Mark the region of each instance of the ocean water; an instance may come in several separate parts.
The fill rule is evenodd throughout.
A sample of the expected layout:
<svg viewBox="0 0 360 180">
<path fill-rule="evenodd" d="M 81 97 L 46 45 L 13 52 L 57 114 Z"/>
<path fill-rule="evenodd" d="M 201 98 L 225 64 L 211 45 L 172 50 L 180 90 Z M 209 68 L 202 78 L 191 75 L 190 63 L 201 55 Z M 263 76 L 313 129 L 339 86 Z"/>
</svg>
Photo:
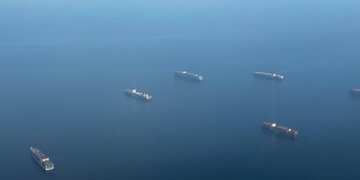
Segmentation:
<svg viewBox="0 0 360 180">
<path fill-rule="evenodd" d="M 349 96 L 349 89 L 360 86 L 360 34 L 360 2 L 355 0 L 306 0 L 300 1 L 254 0 L 250 1 L 160 0 L 89 1 L 1 0 L 0 5 L 0 180 L 36 179 L 63 180 L 131 179 L 138 180 L 183 180 L 287 179 L 360 179 L 360 130 L 360 98 Z M 295 141 L 265 133 L 261 129 L 262 121 L 272 121 L 297 129 L 301 136 Z M 39 146 L 55 163 L 55 172 L 45 173 L 30 156 L 29 146 Z M 128 88 L 136 88 L 153 94 L 153 102 L 145 103 L 125 96 L 123 91 Z M 199 83 L 175 79 L 173 73 L 177 70 L 186 70 L 204 75 L 205 80 Z M 281 72 L 287 77 L 282 83 L 254 78 L 253 71 Z"/>
</svg>

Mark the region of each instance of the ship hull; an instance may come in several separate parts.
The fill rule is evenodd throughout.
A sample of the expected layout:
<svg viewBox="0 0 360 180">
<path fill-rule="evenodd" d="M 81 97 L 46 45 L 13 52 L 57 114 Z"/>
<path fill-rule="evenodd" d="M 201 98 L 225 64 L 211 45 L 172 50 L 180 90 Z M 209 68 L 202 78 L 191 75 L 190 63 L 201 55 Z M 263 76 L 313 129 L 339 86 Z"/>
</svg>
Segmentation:
<svg viewBox="0 0 360 180">
<path fill-rule="evenodd" d="M 297 139 L 299 135 L 298 131 L 293 130 L 289 128 L 282 126 L 277 126 L 279 125 L 273 126 L 274 123 L 272 123 L 264 122 L 262 126 L 263 130 L 267 131 L 279 136 L 287 137 Z"/>
<path fill-rule="evenodd" d="M 194 81 L 201 81 L 203 80 L 203 76 L 189 73 L 186 73 L 178 71 L 174 73 L 174 75 L 176 78 L 189 80 Z"/>
<path fill-rule="evenodd" d="M 265 79 L 276 80 L 276 81 L 280 81 L 284 79 L 284 76 L 276 74 L 275 75 L 271 73 L 255 72 L 253 73 L 254 77 Z"/>
<path fill-rule="evenodd" d="M 45 167 L 44 166 L 41 162 L 36 156 L 36 154 L 35 156 L 32 152 L 32 157 L 38 164 L 39 166 L 40 164 L 41 168 L 43 168 L 45 171 Z"/>
<path fill-rule="evenodd" d="M 142 101 L 147 102 L 151 101 L 152 98 L 146 98 L 140 95 L 134 94 L 130 92 L 126 91 L 125 90 L 125 95 L 128 95 L 126 96 L 131 97 Z"/>
</svg>

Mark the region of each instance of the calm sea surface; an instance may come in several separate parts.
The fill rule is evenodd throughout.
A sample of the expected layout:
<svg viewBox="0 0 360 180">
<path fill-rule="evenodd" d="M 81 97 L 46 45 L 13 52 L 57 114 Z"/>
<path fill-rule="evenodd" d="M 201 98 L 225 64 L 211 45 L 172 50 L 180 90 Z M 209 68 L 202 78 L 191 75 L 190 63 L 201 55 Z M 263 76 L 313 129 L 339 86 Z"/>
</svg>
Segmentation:
<svg viewBox="0 0 360 180">
<path fill-rule="evenodd" d="M 314 0 L 292 1 L 264 0 L 245 1 L 165 0 L 86 1 L 2 0 L 0 7 L 0 180 L 36 179 L 41 180 L 95 180 L 99 179 L 152 180 L 169 180 L 306 179 L 360 179 L 360 98 L 349 96 L 349 89 L 360 86 L 360 2 L 355 0 Z M 263 121 L 273 121 L 300 131 L 300 139 L 293 141 L 264 133 L 260 126 Z M 29 149 L 31 145 L 40 147 L 55 163 L 55 172 L 45 174 L 31 157 Z M 123 91 L 128 88 L 135 88 L 153 94 L 153 102 L 145 103 L 125 96 Z M 204 75 L 205 80 L 199 83 L 175 79 L 172 73 L 177 70 L 186 70 Z M 253 78 L 252 71 L 282 72 L 286 77 L 283 83 Z"/>
</svg>

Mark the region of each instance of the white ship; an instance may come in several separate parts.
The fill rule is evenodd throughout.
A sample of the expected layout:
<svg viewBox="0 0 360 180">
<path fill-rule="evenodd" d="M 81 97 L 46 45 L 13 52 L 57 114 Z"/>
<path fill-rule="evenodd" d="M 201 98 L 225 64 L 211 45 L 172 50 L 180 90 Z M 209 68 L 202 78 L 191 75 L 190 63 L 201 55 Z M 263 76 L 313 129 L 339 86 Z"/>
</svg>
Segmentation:
<svg viewBox="0 0 360 180">
<path fill-rule="evenodd" d="M 30 151 L 31 151 L 33 157 L 45 171 L 50 171 L 54 169 L 54 164 L 50 161 L 49 157 L 44 154 L 39 148 L 34 147 L 30 147 Z"/>
<path fill-rule="evenodd" d="M 186 71 L 176 71 L 175 73 L 175 77 L 177 77 L 187 79 L 201 81 L 204 79 L 202 75 L 201 75 L 190 73 Z"/>
<path fill-rule="evenodd" d="M 152 98 L 152 96 L 146 93 L 140 92 L 135 89 L 127 89 L 126 91 L 125 89 L 125 94 L 126 94 L 133 97 L 141 99 L 146 101 L 150 101 Z"/>
<path fill-rule="evenodd" d="M 260 72 L 254 72 L 254 76 L 264 78 L 276 80 L 283 80 L 285 77 L 283 75 L 276 73 Z"/>
</svg>

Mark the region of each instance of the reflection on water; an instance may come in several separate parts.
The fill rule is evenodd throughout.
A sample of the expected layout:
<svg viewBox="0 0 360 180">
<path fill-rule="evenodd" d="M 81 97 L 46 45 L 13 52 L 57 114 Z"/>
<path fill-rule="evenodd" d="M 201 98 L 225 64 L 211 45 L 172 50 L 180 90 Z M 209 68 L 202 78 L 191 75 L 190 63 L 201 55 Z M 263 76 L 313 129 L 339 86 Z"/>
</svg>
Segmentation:
<svg viewBox="0 0 360 180">
<path fill-rule="evenodd" d="M 352 97 L 354 99 L 360 99 L 360 92 L 355 92 L 352 90 L 350 90 L 349 93 L 350 97 Z"/>
</svg>

